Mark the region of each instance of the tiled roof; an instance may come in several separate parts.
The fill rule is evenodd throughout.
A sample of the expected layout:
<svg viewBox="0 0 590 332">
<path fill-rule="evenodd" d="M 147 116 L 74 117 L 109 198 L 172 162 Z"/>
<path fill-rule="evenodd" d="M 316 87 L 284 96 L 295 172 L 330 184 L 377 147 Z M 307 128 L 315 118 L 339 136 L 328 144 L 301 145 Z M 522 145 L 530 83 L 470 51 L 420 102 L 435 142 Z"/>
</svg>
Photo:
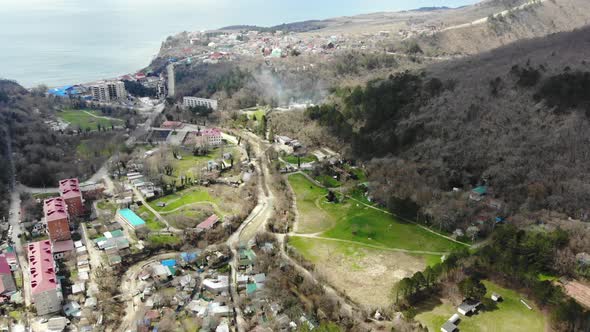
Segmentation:
<svg viewBox="0 0 590 332">
<path fill-rule="evenodd" d="M 66 199 L 71 198 L 77 197 L 81 197 L 81 192 L 79 186 L 79 182 L 77 178 L 71 178 L 73 179 L 68 179 L 60 180 L 59 183 L 59 190 L 62 198 Z"/>
<path fill-rule="evenodd" d="M 47 199 L 44 201 L 43 208 L 44 214 L 46 221 L 57 220 L 67 218 L 67 209 L 66 204 L 62 198 L 57 197 L 55 198 Z"/>
<path fill-rule="evenodd" d="M 58 287 L 58 283 L 55 270 L 54 259 L 52 253 L 51 243 L 48 239 L 41 241 L 35 242 L 27 244 L 27 251 L 28 255 L 31 289 L 33 295 L 50 290 L 56 289 Z"/>
</svg>

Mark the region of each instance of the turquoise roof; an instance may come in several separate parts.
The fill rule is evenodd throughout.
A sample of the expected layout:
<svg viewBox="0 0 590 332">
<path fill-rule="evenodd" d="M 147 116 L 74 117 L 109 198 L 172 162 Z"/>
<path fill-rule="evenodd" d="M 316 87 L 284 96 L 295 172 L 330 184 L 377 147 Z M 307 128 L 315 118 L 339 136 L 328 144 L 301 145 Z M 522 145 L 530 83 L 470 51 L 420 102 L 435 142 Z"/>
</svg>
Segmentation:
<svg viewBox="0 0 590 332">
<path fill-rule="evenodd" d="M 257 289 L 257 285 L 254 283 L 249 283 L 251 284 L 247 284 L 246 289 L 247 294 L 249 294 L 254 293 Z"/>
<path fill-rule="evenodd" d="M 132 210 L 128 209 L 123 209 L 118 212 L 127 222 L 129 222 L 132 226 L 136 227 L 145 225 L 145 221 L 135 214 Z"/>
<path fill-rule="evenodd" d="M 113 238 L 119 237 L 123 237 L 124 236 L 124 232 L 123 234 L 122 230 L 113 230 L 115 231 L 111 231 L 111 234 Z"/>
<path fill-rule="evenodd" d="M 485 186 L 481 186 L 474 188 L 472 191 L 480 195 L 483 195 L 487 193 L 487 187 Z"/>
</svg>

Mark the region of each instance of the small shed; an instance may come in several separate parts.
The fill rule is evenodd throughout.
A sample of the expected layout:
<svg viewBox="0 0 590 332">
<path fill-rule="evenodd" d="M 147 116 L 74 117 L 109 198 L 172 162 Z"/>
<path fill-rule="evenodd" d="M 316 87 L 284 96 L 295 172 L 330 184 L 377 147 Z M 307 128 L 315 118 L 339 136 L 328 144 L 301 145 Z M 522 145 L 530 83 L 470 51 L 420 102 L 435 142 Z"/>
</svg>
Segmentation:
<svg viewBox="0 0 590 332">
<path fill-rule="evenodd" d="M 492 293 L 491 298 L 493 301 L 498 302 L 502 300 L 502 296 L 501 295 L 496 293 Z"/>
<path fill-rule="evenodd" d="M 441 332 L 453 332 L 457 331 L 457 326 L 454 324 L 448 321 L 446 322 L 445 322 L 441 328 Z"/>
<path fill-rule="evenodd" d="M 450 317 L 452 318 L 449 318 L 448 322 L 450 322 L 454 324 L 456 324 L 458 320 L 459 322 L 460 316 L 458 314 L 454 314 Z"/>
</svg>

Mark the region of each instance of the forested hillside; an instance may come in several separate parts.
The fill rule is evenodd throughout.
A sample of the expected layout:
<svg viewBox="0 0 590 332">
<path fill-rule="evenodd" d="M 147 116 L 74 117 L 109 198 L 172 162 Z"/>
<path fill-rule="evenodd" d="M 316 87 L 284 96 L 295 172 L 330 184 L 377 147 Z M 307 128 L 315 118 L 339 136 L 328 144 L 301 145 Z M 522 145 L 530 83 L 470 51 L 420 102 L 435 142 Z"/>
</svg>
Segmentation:
<svg viewBox="0 0 590 332">
<path fill-rule="evenodd" d="M 362 87 L 340 88 L 335 95 L 337 102 L 307 110 L 306 117 L 329 128 L 333 134 L 348 142 L 350 156 L 366 160 L 372 172 L 375 196 L 394 209 L 409 205 L 434 218 L 441 227 L 450 231 L 458 224 L 469 224 L 474 216 L 461 209 L 454 196 L 447 194 L 454 186 L 466 190 L 484 183 L 493 188 L 493 195 L 506 202 L 507 214 L 544 209 L 563 212 L 580 219 L 589 219 L 590 185 L 588 166 L 590 155 L 590 100 L 587 92 L 590 86 L 590 64 L 585 56 L 590 50 L 588 39 L 590 27 L 581 30 L 518 43 L 479 56 L 431 66 L 420 72 L 408 72 L 373 81 Z"/>
<path fill-rule="evenodd" d="M 28 91 L 13 81 L 0 81 L 0 152 L 4 162 L 0 163 L 0 190 L 2 197 L 0 205 L 0 216 L 6 211 L 8 185 L 11 175 L 11 161 L 15 163 L 16 175 L 16 180 L 25 185 L 36 187 L 55 187 L 59 179 L 77 176 L 83 179 L 89 176 L 97 170 L 111 153 L 119 149 L 123 141 L 121 132 L 116 133 L 106 132 L 106 128 L 101 132 L 75 131 L 53 131 L 45 124 L 44 120 L 55 118 L 57 111 L 66 108 L 74 106 L 71 102 L 46 97 L 43 91 L 37 90 Z"/>
</svg>

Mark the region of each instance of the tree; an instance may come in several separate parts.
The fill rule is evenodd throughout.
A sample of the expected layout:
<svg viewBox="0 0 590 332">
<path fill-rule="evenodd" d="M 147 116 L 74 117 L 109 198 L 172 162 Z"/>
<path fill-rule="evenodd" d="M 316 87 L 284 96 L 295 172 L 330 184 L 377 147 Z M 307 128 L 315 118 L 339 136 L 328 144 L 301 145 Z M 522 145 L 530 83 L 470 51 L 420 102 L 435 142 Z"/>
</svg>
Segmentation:
<svg viewBox="0 0 590 332">
<path fill-rule="evenodd" d="M 480 280 L 473 277 L 467 277 L 458 284 L 459 289 L 462 295 L 466 298 L 474 300 L 481 300 L 486 294 L 487 290 L 485 286 Z"/>
<path fill-rule="evenodd" d="M 412 278 L 414 282 L 416 290 L 418 290 L 422 287 L 427 285 L 426 279 L 424 275 L 421 271 L 419 271 L 415 273 Z"/>
</svg>

